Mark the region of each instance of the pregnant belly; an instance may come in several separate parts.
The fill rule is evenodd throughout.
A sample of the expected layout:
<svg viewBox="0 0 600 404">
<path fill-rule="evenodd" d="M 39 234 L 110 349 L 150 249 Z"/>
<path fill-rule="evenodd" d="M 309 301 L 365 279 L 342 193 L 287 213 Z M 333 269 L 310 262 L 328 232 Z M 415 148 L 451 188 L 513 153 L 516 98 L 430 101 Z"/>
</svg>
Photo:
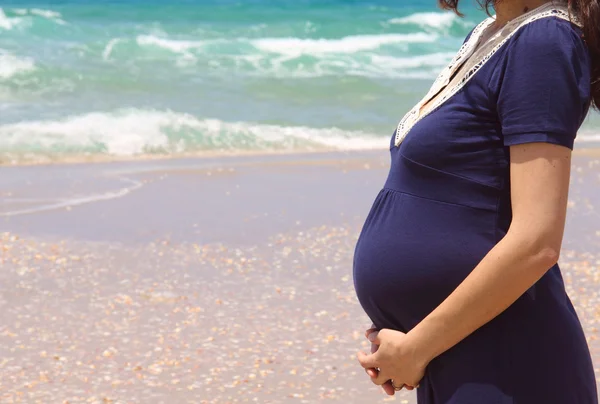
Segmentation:
<svg viewBox="0 0 600 404">
<path fill-rule="evenodd" d="M 495 244 L 495 214 L 491 211 L 427 199 L 385 189 L 379 194 L 366 221 L 356 246 L 353 271 L 356 293 L 363 308 L 377 327 L 397 329 L 406 332 L 419 322 L 441 303 L 468 275 Z"/>
</svg>

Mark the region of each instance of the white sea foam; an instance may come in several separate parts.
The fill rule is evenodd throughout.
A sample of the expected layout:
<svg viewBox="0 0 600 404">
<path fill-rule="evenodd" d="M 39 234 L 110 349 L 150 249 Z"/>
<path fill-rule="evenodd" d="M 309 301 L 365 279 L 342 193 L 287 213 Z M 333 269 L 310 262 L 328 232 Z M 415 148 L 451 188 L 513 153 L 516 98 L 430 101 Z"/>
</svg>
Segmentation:
<svg viewBox="0 0 600 404">
<path fill-rule="evenodd" d="M 67 23 L 61 18 L 62 16 L 60 13 L 55 11 L 36 8 L 28 9 L 23 9 L 19 8 L 9 10 L 14 14 L 18 15 L 20 17 L 8 17 L 4 12 L 2 8 L 0 8 L 0 28 L 7 30 L 10 30 L 25 23 L 30 24 L 31 22 L 31 16 L 36 16 L 51 20 L 60 25 L 64 25 Z"/>
<path fill-rule="evenodd" d="M 112 52 L 114 48 L 121 40 L 120 38 L 114 38 L 109 41 L 104 50 L 102 56 L 105 61 L 109 60 L 110 55 Z"/>
<path fill-rule="evenodd" d="M 0 29 L 9 30 L 11 30 L 16 27 L 23 22 L 23 18 L 19 17 L 8 17 L 4 12 L 2 8 L 0 8 Z"/>
<path fill-rule="evenodd" d="M 19 74 L 25 73 L 31 71 L 35 69 L 35 65 L 33 60 L 29 58 L 21 58 L 13 55 L 5 51 L 0 49 L 0 80 L 7 79 Z"/>
<path fill-rule="evenodd" d="M 185 52 L 191 49 L 198 48 L 205 44 L 205 41 L 198 41 L 178 40 L 161 38 L 154 35 L 139 35 L 136 39 L 137 45 L 151 45 L 166 49 L 178 53 Z"/>
<path fill-rule="evenodd" d="M 447 65 L 456 54 L 452 52 L 444 52 L 442 53 L 437 53 L 408 57 L 398 57 L 374 55 L 371 56 L 371 64 L 379 66 L 386 66 L 386 69 L 391 70 L 395 70 L 416 69 L 426 67 L 434 67 L 441 68 Z"/>
<path fill-rule="evenodd" d="M 598 135 L 583 135 L 576 138 L 576 142 L 579 143 L 600 143 L 600 135 L 596 134 Z"/>
<path fill-rule="evenodd" d="M 424 29 L 431 32 L 447 32 L 450 27 L 455 24 L 465 25 L 469 24 L 456 15 L 448 12 L 444 13 L 428 12 L 423 13 L 416 13 L 405 17 L 389 19 L 388 23 L 393 24 L 410 24 L 419 26 Z"/>
<path fill-rule="evenodd" d="M 299 140 L 308 142 L 318 146 L 341 150 L 379 149 L 384 147 L 389 143 L 389 139 L 380 137 L 360 131 L 349 131 L 336 128 L 315 128 L 299 126 L 288 126 L 268 125 L 245 122 L 226 122 L 214 119 L 197 121 L 198 128 L 214 136 L 223 136 L 230 137 L 232 141 L 241 136 L 255 138 L 266 142 L 278 144 L 294 143 Z"/>
<path fill-rule="evenodd" d="M 181 40 L 162 38 L 152 35 L 139 35 L 136 39 L 137 44 L 141 46 L 151 45 L 179 53 L 183 53 L 200 49 L 208 45 L 221 45 L 229 43 L 248 44 L 261 51 L 291 56 L 306 54 L 318 55 L 323 54 L 350 54 L 370 50 L 375 50 L 385 45 L 394 44 L 425 43 L 435 42 L 438 35 L 423 33 L 407 34 L 358 35 L 335 39 L 306 39 L 289 37 L 279 38 L 263 38 L 255 39 L 239 38 L 227 41 L 222 39 L 193 41 L 194 40 Z"/>
<path fill-rule="evenodd" d="M 233 69 L 240 75 L 263 77 L 292 78 L 308 78 L 338 76 L 351 76 L 368 77 L 378 79 L 384 78 L 403 79 L 433 79 L 439 72 L 453 57 L 455 53 L 447 53 L 436 53 L 410 57 L 400 57 L 372 54 L 366 54 L 359 57 L 352 55 L 320 55 L 309 61 L 292 61 L 292 57 L 281 55 L 272 55 L 263 53 L 244 55 L 222 55 L 213 58 L 208 62 L 212 69 L 221 72 Z"/>
<path fill-rule="evenodd" d="M 243 144 L 252 144 L 256 147 L 295 150 L 299 143 L 303 145 L 302 149 L 321 148 L 346 150 L 382 148 L 387 145 L 388 140 L 368 133 L 331 128 L 289 127 L 248 122 L 227 122 L 215 119 L 199 119 L 192 115 L 168 111 L 128 109 L 109 113 L 97 112 L 63 118 L 58 120 L 32 121 L 0 125 L 0 149 L 9 152 L 24 150 L 32 147 L 41 151 L 72 150 L 83 150 L 100 146 L 110 155 L 119 156 L 128 156 L 155 151 L 178 152 L 197 151 L 203 147 L 208 147 L 212 150 L 228 150 L 232 151 L 244 149 Z M 184 143 L 183 139 L 195 138 L 191 144 Z"/>
<path fill-rule="evenodd" d="M 115 199 L 123 197 L 141 188 L 144 184 L 139 181 L 124 177 L 120 177 L 116 179 L 127 186 L 116 190 L 103 193 L 72 197 L 52 199 L 35 199 L 35 198 L 24 200 L 33 206 L 14 210 L 0 211 L 0 217 L 9 217 L 54 210 L 87 204 L 102 201 Z M 2 198 L 0 201 L 6 203 L 23 202 L 23 199 L 15 198 Z"/>
<path fill-rule="evenodd" d="M 168 138 L 162 131 L 163 127 L 178 123 L 177 116 L 170 113 L 158 113 L 145 111 L 129 110 L 115 113 L 106 113 L 98 112 L 64 118 L 59 120 L 33 121 L 28 121 L 0 126 L 0 148 L 7 150 L 30 145 L 37 145 L 43 150 L 77 148 L 83 148 L 101 145 L 105 147 L 108 154 L 115 155 L 131 155 L 144 152 L 146 148 L 164 147 L 168 142 Z"/>
<path fill-rule="evenodd" d="M 288 55 L 311 54 L 315 55 L 329 53 L 337 53 L 348 54 L 377 49 L 384 45 L 394 44 L 425 43 L 433 42 L 437 39 L 437 35 L 422 33 L 414 33 L 410 34 L 393 34 L 371 35 L 361 35 L 349 36 L 338 39 L 311 39 L 289 38 L 264 38 L 251 41 L 252 45 L 263 51 Z"/>
<path fill-rule="evenodd" d="M 590 128 L 586 128 L 582 130 L 581 130 L 576 139 L 576 142 L 583 143 L 600 143 L 600 132 L 596 129 Z M 594 114 L 597 116 L 597 113 Z"/>
<path fill-rule="evenodd" d="M 59 19 L 63 16 L 58 12 L 50 10 L 41 9 L 35 8 L 33 8 L 29 10 L 29 14 L 40 16 L 49 19 Z"/>
<path fill-rule="evenodd" d="M 152 35 L 139 35 L 136 39 L 137 44 L 140 46 L 151 46 L 163 49 L 174 53 L 178 55 L 178 57 L 175 61 L 178 67 L 186 67 L 192 64 L 196 61 L 196 57 L 194 55 L 194 51 L 199 51 L 200 48 L 207 43 L 204 41 L 195 41 L 168 39 L 162 38 Z"/>
<path fill-rule="evenodd" d="M 435 34 L 417 33 L 415 34 L 394 34 L 351 36 L 338 39 L 264 38 L 256 39 L 238 38 L 229 40 L 221 39 L 197 41 L 172 39 L 153 35 L 141 35 L 136 38 L 136 43 L 143 47 L 154 47 L 174 53 L 176 57 L 165 55 L 173 60 L 178 67 L 187 68 L 194 65 L 200 60 L 204 61 L 203 65 L 219 71 L 235 70 L 237 74 L 256 76 L 307 78 L 341 75 L 349 75 L 371 77 L 406 78 L 434 78 L 438 70 L 432 68 L 445 65 L 453 55 L 441 54 L 418 56 L 412 58 L 378 55 L 383 45 L 394 45 L 404 47 L 411 43 L 425 43 L 434 41 L 437 37 Z M 103 58 L 107 60 L 118 40 L 114 39 L 108 43 L 103 52 Z M 303 56 L 311 56 L 311 60 L 299 60 Z M 426 70 L 414 70 L 422 67 L 430 67 Z"/>
</svg>

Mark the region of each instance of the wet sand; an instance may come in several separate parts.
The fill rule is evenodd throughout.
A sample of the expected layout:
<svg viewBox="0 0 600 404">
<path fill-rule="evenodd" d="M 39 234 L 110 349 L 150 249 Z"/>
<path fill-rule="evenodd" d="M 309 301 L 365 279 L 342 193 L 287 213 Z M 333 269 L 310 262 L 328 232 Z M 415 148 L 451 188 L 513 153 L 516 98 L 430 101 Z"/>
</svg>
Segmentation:
<svg viewBox="0 0 600 404">
<path fill-rule="evenodd" d="M 287 156 L 258 156 L 0 168 L 0 403 L 304 403 L 327 402 L 354 403 L 415 403 L 414 394 L 403 393 L 390 400 L 372 386 L 354 358 L 356 350 L 368 348 L 362 334 L 368 323 L 354 296 L 351 274 L 352 252 L 360 227 L 387 173 L 388 156 L 384 151 Z M 598 338 L 600 275 L 600 218 L 595 206 L 600 206 L 600 161 L 595 153 L 575 157 L 569 211 L 569 220 L 561 262 L 569 292 L 582 319 L 597 366 L 600 366 L 600 345 Z"/>
</svg>

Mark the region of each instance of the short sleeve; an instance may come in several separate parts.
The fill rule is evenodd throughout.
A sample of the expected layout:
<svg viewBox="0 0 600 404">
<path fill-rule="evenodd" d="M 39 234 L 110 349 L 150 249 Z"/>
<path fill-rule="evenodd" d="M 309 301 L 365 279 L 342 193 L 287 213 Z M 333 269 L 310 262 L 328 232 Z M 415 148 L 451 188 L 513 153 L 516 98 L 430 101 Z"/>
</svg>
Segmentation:
<svg viewBox="0 0 600 404">
<path fill-rule="evenodd" d="M 590 108 L 591 92 L 591 62 L 587 48 L 577 28 L 567 21 L 552 17 L 535 21 L 522 28 L 511 41 L 502 62 L 497 67 L 495 73 L 498 117 L 502 132 L 504 145 L 508 146 L 527 143 L 542 142 L 561 145 L 572 149 L 576 135 Z"/>
</svg>

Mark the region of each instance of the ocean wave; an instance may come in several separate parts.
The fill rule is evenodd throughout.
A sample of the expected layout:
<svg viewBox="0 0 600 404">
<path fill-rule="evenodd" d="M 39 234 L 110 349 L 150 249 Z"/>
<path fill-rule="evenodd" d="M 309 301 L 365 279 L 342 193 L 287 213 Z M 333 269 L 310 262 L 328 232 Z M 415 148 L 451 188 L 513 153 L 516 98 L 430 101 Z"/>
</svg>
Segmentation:
<svg viewBox="0 0 600 404">
<path fill-rule="evenodd" d="M 122 41 L 122 39 L 120 38 L 112 38 L 107 44 L 104 49 L 102 53 L 102 56 L 103 60 L 108 61 L 112 52 L 114 48 L 118 43 Z"/>
<path fill-rule="evenodd" d="M 397 44 L 420 43 L 430 43 L 436 40 L 438 36 L 424 33 L 413 33 L 409 34 L 356 35 L 348 36 L 338 39 L 310 39 L 288 38 L 267 38 L 254 40 L 250 43 L 257 48 L 263 51 L 288 55 L 308 54 L 315 55 L 327 53 L 348 54 L 377 49 L 384 45 Z"/>
<path fill-rule="evenodd" d="M 389 139 L 358 131 L 348 131 L 337 128 L 318 128 L 272 125 L 249 122 L 227 122 L 216 119 L 201 119 L 192 115 L 170 111 L 126 109 L 113 112 L 95 112 L 56 120 L 30 121 L 0 125 L 0 148 L 6 154 L 32 153 L 36 154 L 77 153 L 95 153 L 116 156 L 132 156 L 149 153 L 172 154 L 191 152 L 283 151 L 326 149 L 347 150 L 385 148 Z"/>
<path fill-rule="evenodd" d="M 301 55 L 341 54 L 350 54 L 379 49 L 381 46 L 395 44 L 432 43 L 436 41 L 437 35 L 422 33 L 406 34 L 357 35 L 344 37 L 337 39 L 309 39 L 288 37 L 282 38 L 263 38 L 253 39 L 245 38 L 205 40 L 181 40 L 158 37 L 154 35 L 139 35 L 136 39 L 137 44 L 141 46 L 156 46 L 177 53 L 183 53 L 204 48 L 210 48 L 214 45 L 219 46 L 250 46 L 259 51 L 290 56 Z"/>
<path fill-rule="evenodd" d="M 598 130 L 599 129 L 588 128 L 581 130 L 577 137 L 575 142 L 584 143 L 600 143 L 600 134 Z"/>
<path fill-rule="evenodd" d="M 11 30 L 16 27 L 22 23 L 23 23 L 24 19 L 19 17 L 9 17 L 5 14 L 4 10 L 0 7 L 0 29 L 7 30 Z"/>
<path fill-rule="evenodd" d="M 446 33 L 455 25 L 462 27 L 468 26 L 470 23 L 462 19 L 455 14 L 449 13 L 424 12 L 422 13 L 416 13 L 405 17 L 389 19 L 388 23 L 392 24 L 411 25 L 415 25 L 428 32 Z"/>
<path fill-rule="evenodd" d="M 436 53 L 409 57 L 396 57 L 375 55 L 371 56 L 371 64 L 378 66 L 386 66 L 386 70 L 392 70 L 398 72 L 400 71 L 397 69 L 418 69 L 431 67 L 436 68 L 441 68 L 447 65 L 456 54 L 452 52 L 444 52 L 440 53 Z"/>
<path fill-rule="evenodd" d="M 10 14 L 9 16 L 0 6 L 0 29 L 11 30 L 17 27 L 24 27 L 29 25 L 32 23 L 32 19 L 39 17 L 61 25 L 67 25 L 66 21 L 62 19 L 62 15 L 55 11 L 36 8 L 26 9 L 6 9 Z"/>
<path fill-rule="evenodd" d="M 30 15 L 35 15 L 43 17 L 49 19 L 61 19 L 62 16 L 61 13 L 55 11 L 42 9 L 33 8 L 29 10 L 28 9 Z"/>
<path fill-rule="evenodd" d="M 135 44 L 148 52 L 158 49 L 172 53 L 174 55 L 156 53 L 150 58 L 141 58 L 146 61 L 150 60 L 171 59 L 178 67 L 187 68 L 200 66 L 217 72 L 232 71 L 241 75 L 303 78 L 345 75 L 372 77 L 431 78 L 437 74 L 437 70 L 408 70 L 423 67 L 443 67 L 453 55 L 442 53 L 435 53 L 412 57 L 397 57 L 392 54 L 406 54 L 408 44 L 423 44 L 435 41 L 437 35 L 421 33 L 413 34 L 393 34 L 350 36 L 337 39 L 267 38 L 250 39 L 246 38 L 203 40 L 182 40 L 150 35 L 140 35 L 135 38 Z M 113 38 L 107 43 L 102 52 L 103 60 L 119 60 L 119 56 L 130 58 L 131 53 L 126 51 L 131 45 L 131 40 Z M 393 45 L 391 49 L 379 49 L 386 45 Z M 114 49 L 119 45 L 119 50 Z"/>
<path fill-rule="evenodd" d="M 137 44 L 141 46 L 149 45 L 158 47 L 178 53 L 179 52 L 185 52 L 191 49 L 198 48 L 207 43 L 204 41 L 177 40 L 162 38 L 152 35 L 139 35 L 136 39 Z"/>
<path fill-rule="evenodd" d="M 381 55 L 368 55 L 359 59 L 350 57 L 320 58 L 313 62 L 301 61 L 295 64 L 284 58 L 251 57 L 247 58 L 238 57 L 235 65 L 249 75 L 282 78 L 310 78 L 334 76 L 353 76 L 380 79 L 420 79 L 427 80 L 435 77 L 439 72 L 453 57 L 455 53 L 436 53 L 427 55 L 408 57 L 397 57 Z M 219 61 L 213 61 L 215 69 L 219 69 Z"/>
<path fill-rule="evenodd" d="M 51 10 L 42 9 L 36 8 L 29 9 L 23 8 L 16 9 L 10 9 L 11 12 L 17 15 L 21 16 L 34 15 L 42 17 L 48 19 L 52 19 L 57 20 L 62 18 L 62 14 L 58 12 Z"/>
<path fill-rule="evenodd" d="M 29 58 L 22 58 L 15 56 L 12 54 L 0 49 L 0 80 L 5 80 L 17 75 L 29 72 L 35 69 L 35 65 L 33 60 Z"/>
</svg>

